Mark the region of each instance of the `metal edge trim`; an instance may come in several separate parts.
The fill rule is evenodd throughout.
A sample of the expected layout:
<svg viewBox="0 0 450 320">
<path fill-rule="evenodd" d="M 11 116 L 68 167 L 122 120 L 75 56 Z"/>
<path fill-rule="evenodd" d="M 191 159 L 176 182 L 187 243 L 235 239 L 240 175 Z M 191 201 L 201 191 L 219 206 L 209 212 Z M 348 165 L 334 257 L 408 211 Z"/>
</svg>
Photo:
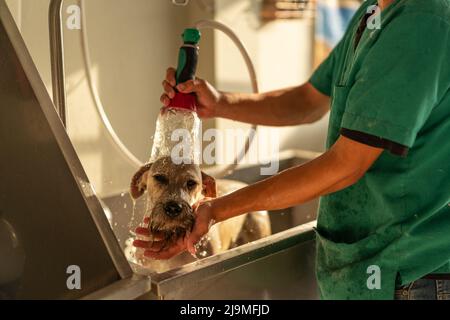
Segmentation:
<svg viewBox="0 0 450 320">
<path fill-rule="evenodd" d="M 134 300 L 150 292 L 151 290 L 151 283 L 149 278 L 142 276 L 134 275 L 130 278 L 124 279 L 114 283 L 108 286 L 83 297 L 83 298 L 79 300 Z"/>
</svg>

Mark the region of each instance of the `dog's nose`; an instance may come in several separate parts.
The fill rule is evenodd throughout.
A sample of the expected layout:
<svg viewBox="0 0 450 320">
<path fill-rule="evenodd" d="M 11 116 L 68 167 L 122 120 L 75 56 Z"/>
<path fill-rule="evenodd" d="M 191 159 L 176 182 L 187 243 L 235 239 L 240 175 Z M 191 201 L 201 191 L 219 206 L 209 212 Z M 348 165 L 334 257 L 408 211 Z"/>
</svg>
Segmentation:
<svg viewBox="0 0 450 320">
<path fill-rule="evenodd" d="M 165 213 L 170 217 L 173 218 L 177 217 L 182 211 L 182 205 L 174 201 L 168 201 L 164 206 Z"/>
</svg>

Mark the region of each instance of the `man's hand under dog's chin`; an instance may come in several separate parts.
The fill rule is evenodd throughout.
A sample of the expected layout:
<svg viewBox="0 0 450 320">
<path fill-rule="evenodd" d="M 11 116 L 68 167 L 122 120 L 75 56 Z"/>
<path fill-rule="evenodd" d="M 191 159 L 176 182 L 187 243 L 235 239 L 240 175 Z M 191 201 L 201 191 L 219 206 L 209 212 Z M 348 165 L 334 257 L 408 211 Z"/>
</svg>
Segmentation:
<svg viewBox="0 0 450 320">
<path fill-rule="evenodd" d="M 195 246 L 201 239 L 205 235 L 207 234 L 211 226 L 217 222 L 214 218 L 213 199 L 202 199 L 200 202 L 193 206 L 195 213 L 195 222 L 192 231 L 183 238 L 178 239 L 176 242 L 169 246 L 165 246 L 160 235 L 150 233 L 149 229 L 140 227 L 136 229 L 136 234 L 146 237 L 151 237 L 153 241 L 135 240 L 133 243 L 134 246 L 140 248 L 145 249 L 144 254 L 145 257 L 158 260 L 164 260 L 169 259 L 187 250 L 192 254 L 195 255 L 196 251 Z M 148 220 L 143 222 L 148 223 Z"/>
</svg>

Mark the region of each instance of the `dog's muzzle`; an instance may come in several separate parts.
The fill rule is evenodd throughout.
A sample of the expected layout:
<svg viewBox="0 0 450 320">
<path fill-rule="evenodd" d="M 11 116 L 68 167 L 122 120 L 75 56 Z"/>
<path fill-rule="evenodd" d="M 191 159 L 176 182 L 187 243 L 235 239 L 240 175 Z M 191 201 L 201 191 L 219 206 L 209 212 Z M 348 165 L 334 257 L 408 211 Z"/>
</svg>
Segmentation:
<svg viewBox="0 0 450 320">
<path fill-rule="evenodd" d="M 175 242 L 179 239 L 184 237 L 186 234 L 192 230 L 195 221 L 193 209 L 187 202 L 178 202 L 171 200 L 164 203 L 159 203 L 154 207 L 150 216 L 149 227 L 149 231 L 154 234 L 160 234 L 163 238 L 164 246 L 166 247 Z"/>
<path fill-rule="evenodd" d="M 175 218 L 179 216 L 182 212 L 183 210 L 183 206 L 181 203 L 174 201 L 169 201 L 165 203 L 163 207 L 166 215 L 171 218 Z"/>
</svg>

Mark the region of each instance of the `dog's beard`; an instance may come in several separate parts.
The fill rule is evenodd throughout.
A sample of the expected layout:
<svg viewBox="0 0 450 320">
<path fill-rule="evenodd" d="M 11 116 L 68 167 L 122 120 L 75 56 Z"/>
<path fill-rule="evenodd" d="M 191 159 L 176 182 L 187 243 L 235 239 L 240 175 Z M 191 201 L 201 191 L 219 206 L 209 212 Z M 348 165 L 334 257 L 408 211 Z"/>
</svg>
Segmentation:
<svg viewBox="0 0 450 320">
<path fill-rule="evenodd" d="M 151 211 L 150 215 L 150 219 L 148 227 L 151 234 L 156 234 L 162 237 L 162 250 L 176 243 L 180 239 L 184 238 L 188 232 L 191 232 L 195 221 L 194 213 L 192 207 L 185 202 L 182 204 L 183 208 L 182 214 L 177 219 L 172 219 L 164 216 L 163 205 L 162 203 L 156 204 Z"/>
</svg>

